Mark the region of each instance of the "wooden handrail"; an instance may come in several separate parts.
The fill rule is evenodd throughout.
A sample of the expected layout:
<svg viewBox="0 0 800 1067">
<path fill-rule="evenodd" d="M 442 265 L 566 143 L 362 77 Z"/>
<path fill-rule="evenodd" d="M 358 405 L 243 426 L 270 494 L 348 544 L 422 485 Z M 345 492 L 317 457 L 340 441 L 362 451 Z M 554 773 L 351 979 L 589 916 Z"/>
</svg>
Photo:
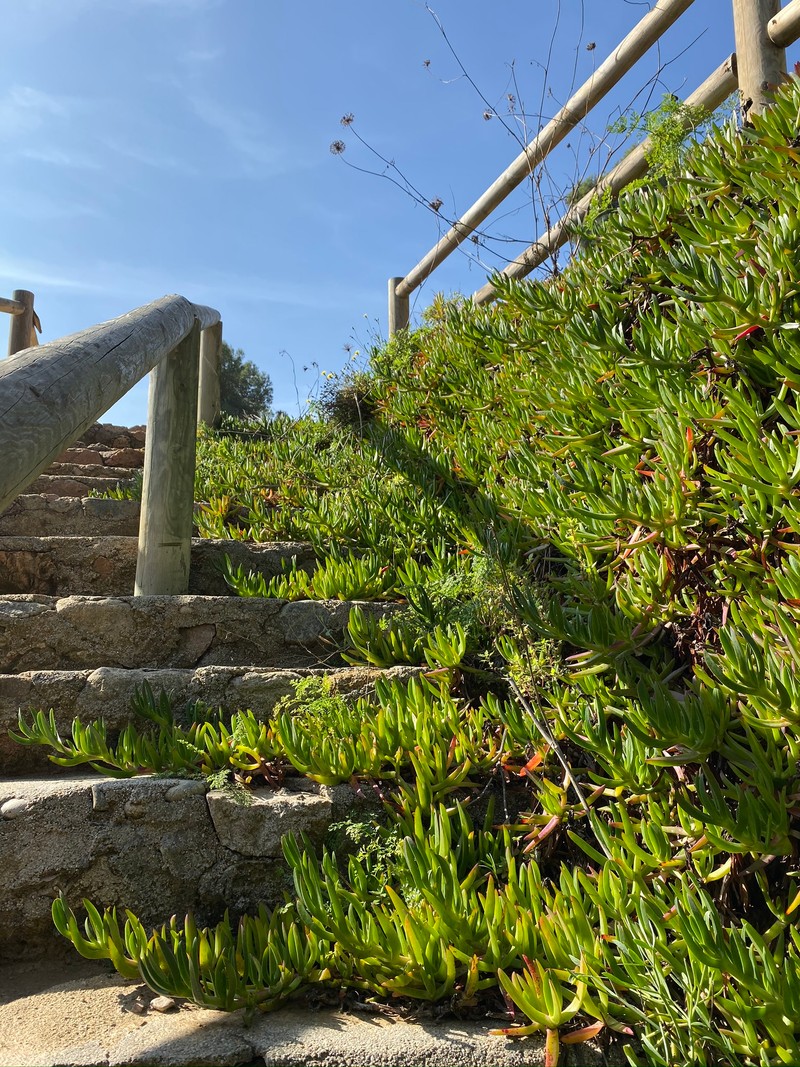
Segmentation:
<svg viewBox="0 0 800 1067">
<path fill-rule="evenodd" d="M 690 7 L 694 0 L 657 0 L 656 6 L 645 15 L 555 116 L 512 163 L 396 287 L 396 297 L 406 297 L 423 282 L 440 263 L 457 248 L 522 181 L 528 177 L 558 143 L 585 118 L 588 113 L 617 83 L 682 14 Z"/>
<path fill-rule="evenodd" d="M 201 331 L 219 331 L 220 312 L 175 295 L 167 296 L 110 321 L 53 342 L 20 351 L 0 365 L 0 513 L 100 416 L 155 367 L 160 369 L 151 379 L 136 588 L 137 593 L 179 593 L 187 591 L 191 526 L 200 342 Z"/>
<path fill-rule="evenodd" d="M 510 278 L 522 278 L 545 261 L 551 253 L 564 245 L 575 232 L 575 226 L 584 219 L 594 200 L 607 191 L 615 197 L 624 187 L 645 174 L 648 168 L 647 155 L 651 147 L 651 138 L 646 138 L 627 155 L 615 168 L 602 178 L 593 189 L 572 206 L 568 212 L 500 273 Z M 712 111 L 727 99 L 737 86 L 736 57 L 732 55 L 685 100 L 686 105 Z M 472 296 L 473 303 L 480 305 L 489 302 L 497 293 L 491 280 Z"/>
<path fill-rule="evenodd" d="M 24 313 L 25 309 L 24 304 L 19 301 L 12 299 L 0 297 L 0 312 L 4 312 L 13 315 L 18 315 Z"/>
<path fill-rule="evenodd" d="M 389 336 L 409 325 L 409 294 L 416 289 L 551 151 L 661 35 L 684 13 L 693 0 L 657 0 L 656 5 L 634 28 L 592 76 L 503 173 L 405 277 L 389 279 Z M 767 106 L 786 69 L 784 48 L 800 37 L 800 0 L 792 0 L 781 9 L 780 0 L 731 0 L 737 53 L 716 70 L 687 101 L 713 109 L 738 87 L 749 117 Z M 609 188 L 615 193 L 647 170 L 646 142 L 637 148 L 561 219 L 501 272 L 506 275 L 520 278 L 542 263 L 550 252 L 567 242 L 571 225 L 583 217 L 596 192 Z M 485 303 L 496 294 L 490 281 L 473 295 L 475 303 Z"/>
<path fill-rule="evenodd" d="M 774 45 L 784 48 L 791 44 L 800 37 L 800 0 L 792 0 L 770 20 L 767 29 L 770 39 Z"/>
</svg>

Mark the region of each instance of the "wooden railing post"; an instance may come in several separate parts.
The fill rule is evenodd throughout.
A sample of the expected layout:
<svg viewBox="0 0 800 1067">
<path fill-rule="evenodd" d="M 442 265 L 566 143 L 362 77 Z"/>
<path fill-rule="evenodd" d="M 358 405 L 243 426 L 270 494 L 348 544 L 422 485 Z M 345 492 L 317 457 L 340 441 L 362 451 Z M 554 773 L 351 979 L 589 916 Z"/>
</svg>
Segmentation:
<svg viewBox="0 0 800 1067">
<path fill-rule="evenodd" d="M 740 98 L 746 116 L 760 113 L 768 106 L 775 89 L 779 86 L 786 71 L 786 51 L 772 42 L 769 35 L 769 23 L 781 10 L 781 0 L 733 0 L 733 12 Z"/>
<path fill-rule="evenodd" d="M 216 426 L 219 420 L 221 408 L 220 399 L 220 388 L 222 341 L 222 323 L 220 322 L 201 332 L 197 422 L 212 427 Z"/>
<path fill-rule="evenodd" d="M 389 279 L 388 286 L 388 330 L 390 338 L 399 331 L 408 327 L 410 315 L 410 301 L 408 295 L 398 297 L 397 290 L 398 284 L 403 281 L 403 277 L 394 277 Z"/>
<path fill-rule="evenodd" d="M 200 324 L 195 318 L 192 330 L 151 372 L 144 472 L 134 595 L 185 594 L 188 588 L 193 516 L 198 380 L 199 376 Z"/>
<path fill-rule="evenodd" d="M 24 310 L 18 313 L 12 313 L 9 334 L 8 356 L 11 356 L 31 346 L 31 337 L 34 330 L 34 294 L 26 290 L 15 290 L 12 297 L 13 301 L 23 306 Z"/>
</svg>

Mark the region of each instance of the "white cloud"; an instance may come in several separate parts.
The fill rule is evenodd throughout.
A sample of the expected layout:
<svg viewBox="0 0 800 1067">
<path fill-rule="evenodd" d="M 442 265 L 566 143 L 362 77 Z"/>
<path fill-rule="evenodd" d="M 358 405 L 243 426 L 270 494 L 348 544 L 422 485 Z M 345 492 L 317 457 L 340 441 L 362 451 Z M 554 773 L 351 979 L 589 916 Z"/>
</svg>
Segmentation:
<svg viewBox="0 0 800 1067">
<path fill-rule="evenodd" d="M 64 117 L 68 112 L 67 99 L 49 94 L 30 86 L 14 85 L 0 99 L 0 137 L 8 138 L 24 133 L 30 133 L 41 127 L 48 117 Z"/>
<path fill-rule="evenodd" d="M 228 108 L 216 101 L 190 92 L 187 96 L 187 101 L 198 118 L 222 137 L 244 165 L 249 174 L 261 176 L 284 173 L 294 168 L 293 162 L 288 159 L 286 150 L 268 135 L 260 118 L 255 112 Z"/>
<path fill-rule="evenodd" d="M 104 147 L 126 158 L 155 169 L 181 171 L 188 174 L 197 174 L 197 169 L 183 159 L 171 154 L 154 151 L 150 151 L 139 142 L 134 142 L 116 137 L 106 137 L 103 141 Z"/>
<path fill-rule="evenodd" d="M 207 271 L 201 277 L 192 277 L 178 268 L 141 266 L 105 261 L 76 263 L 68 267 L 21 259 L 0 250 L 0 280 L 13 283 L 12 288 L 30 288 L 35 291 L 49 288 L 121 299 L 129 309 L 153 300 L 164 294 L 177 292 L 191 300 L 224 310 L 226 304 L 275 305 L 321 311 L 340 310 L 344 304 L 355 305 L 371 301 L 374 297 L 372 290 L 360 292 L 343 282 L 332 281 L 322 289 L 310 286 L 304 281 L 292 282 L 280 277 L 257 277 Z"/>
<path fill-rule="evenodd" d="M 79 169 L 92 169 L 97 170 L 102 169 L 102 164 L 89 156 L 78 152 L 66 151 L 55 148 L 32 148 L 24 147 L 17 150 L 16 154 L 21 157 L 33 161 L 61 167 Z"/>
</svg>

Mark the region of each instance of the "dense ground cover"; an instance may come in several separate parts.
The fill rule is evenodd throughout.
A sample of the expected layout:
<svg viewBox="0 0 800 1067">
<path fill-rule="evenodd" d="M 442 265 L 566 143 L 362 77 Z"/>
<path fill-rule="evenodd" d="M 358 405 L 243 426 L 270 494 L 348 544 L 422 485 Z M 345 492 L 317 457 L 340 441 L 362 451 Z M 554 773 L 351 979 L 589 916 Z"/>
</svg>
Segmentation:
<svg viewBox="0 0 800 1067">
<path fill-rule="evenodd" d="M 197 473 L 207 536 L 311 540 L 322 563 L 316 575 L 293 572 L 270 585 L 231 571 L 229 579 L 242 595 L 395 600 L 401 607 L 381 626 L 354 612 L 348 645 L 335 653 L 353 662 L 426 666 L 425 680 L 387 685 L 353 706 L 314 683 L 262 728 L 253 715 L 227 724 L 218 760 L 195 755 L 195 767 L 262 783 L 283 763 L 322 781 L 378 782 L 387 819 L 339 862 L 328 852 L 321 863 L 298 841 L 285 842 L 298 899 L 285 908 L 206 935 L 176 923 L 149 938 L 132 916 L 121 932 L 113 915 L 94 912 L 83 935 L 67 905 L 57 904 L 56 921 L 84 952 L 104 953 L 157 988 L 228 1007 L 270 1005 L 311 982 L 452 1003 L 453 1010 L 516 1010 L 516 1020 L 547 1032 L 552 1061 L 562 1040 L 578 1040 L 601 1028 L 637 1036 L 644 1063 L 795 1063 L 800 1059 L 800 932 L 797 928 L 800 818 L 800 405 L 800 85 L 794 80 L 755 129 L 717 131 L 693 151 L 680 179 L 626 196 L 582 235 L 580 252 L 562 274 L 545 282 L 507 283 L 491 308 L 436 304 L 423 328 L 376 351 L 368 371 L 339 382 L 323 400 L 325 418 L 275 419 L 254 433 L 240 426 L 203 437 Z M 178 745 L 171 715 L 151 701 L 162 746 Z M 62 743 L 64 760 L 80 752 L 80 739 Z"/>
</svg>

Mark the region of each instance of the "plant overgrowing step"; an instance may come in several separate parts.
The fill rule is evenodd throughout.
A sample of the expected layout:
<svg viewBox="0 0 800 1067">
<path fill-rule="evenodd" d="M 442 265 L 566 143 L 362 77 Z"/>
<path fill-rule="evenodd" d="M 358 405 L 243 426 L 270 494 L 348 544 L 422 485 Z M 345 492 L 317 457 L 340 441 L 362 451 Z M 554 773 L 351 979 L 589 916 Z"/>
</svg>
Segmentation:
<svg viewBox="0 0 800 1067">
<path fill-rule="evenodd" d="M 352 657 L 374 663 L 425 662 L 429 678 L 379 697 L 379 708 L 331 708 L 323 726 L 304 692 L 280 726 L 302 773 L 351 775 L 354 788 L 381 798 L 388 817 L 372 824 L 373 849 L 316 855 L 296 836 L 283 842 L 296 896 L 282 907 L 204 931 L 188 915 L 151 932 L 118 901 L 94 901 L 82 926 L 73 899 L 55 904 L 57 927 L 86 954 L 110 959 L 158 989 L 228 1009 L 270 1007 L 309 988 L 444 1002 L 455 1012 L 492 1014 L 509 1033 L 546 1033 L 548 1062 L 555 1063 L 561 1045 L 604 1034 L 638 1039 L 625 1050 L 632 1063 L 787 1064 L 800 1060 L 800 884 L 800 693 L 796 679 L 800 653 L 800 83 L 793 78 L 752 128 L 717 130 L 689 154 L 685 171 L 670 182 L 624 194 L 580 233 L 580 251 L 562 274 L 540 282 L 496 281 L 502 299 L 489 308 L 438 300 L 421 328 L 375 348 L 370 366 L 323 396 L 317 417 L 230 425 L 201 439 L 197 479 L 202 533 L 239 540 L 303 539 L 314 547 L 326 596 L 357 583 L 405 599 L 382 624 L 347 611 Z M 269 587 L 231 570 L 243 593 L 313 592 L 314 581 L 289 572 Z M 389 720 L 417 723 L 405 736 L 399 763 L 386 758 Z M 408 711 L 423 692 L 427 719 Z"/>
</svg>

